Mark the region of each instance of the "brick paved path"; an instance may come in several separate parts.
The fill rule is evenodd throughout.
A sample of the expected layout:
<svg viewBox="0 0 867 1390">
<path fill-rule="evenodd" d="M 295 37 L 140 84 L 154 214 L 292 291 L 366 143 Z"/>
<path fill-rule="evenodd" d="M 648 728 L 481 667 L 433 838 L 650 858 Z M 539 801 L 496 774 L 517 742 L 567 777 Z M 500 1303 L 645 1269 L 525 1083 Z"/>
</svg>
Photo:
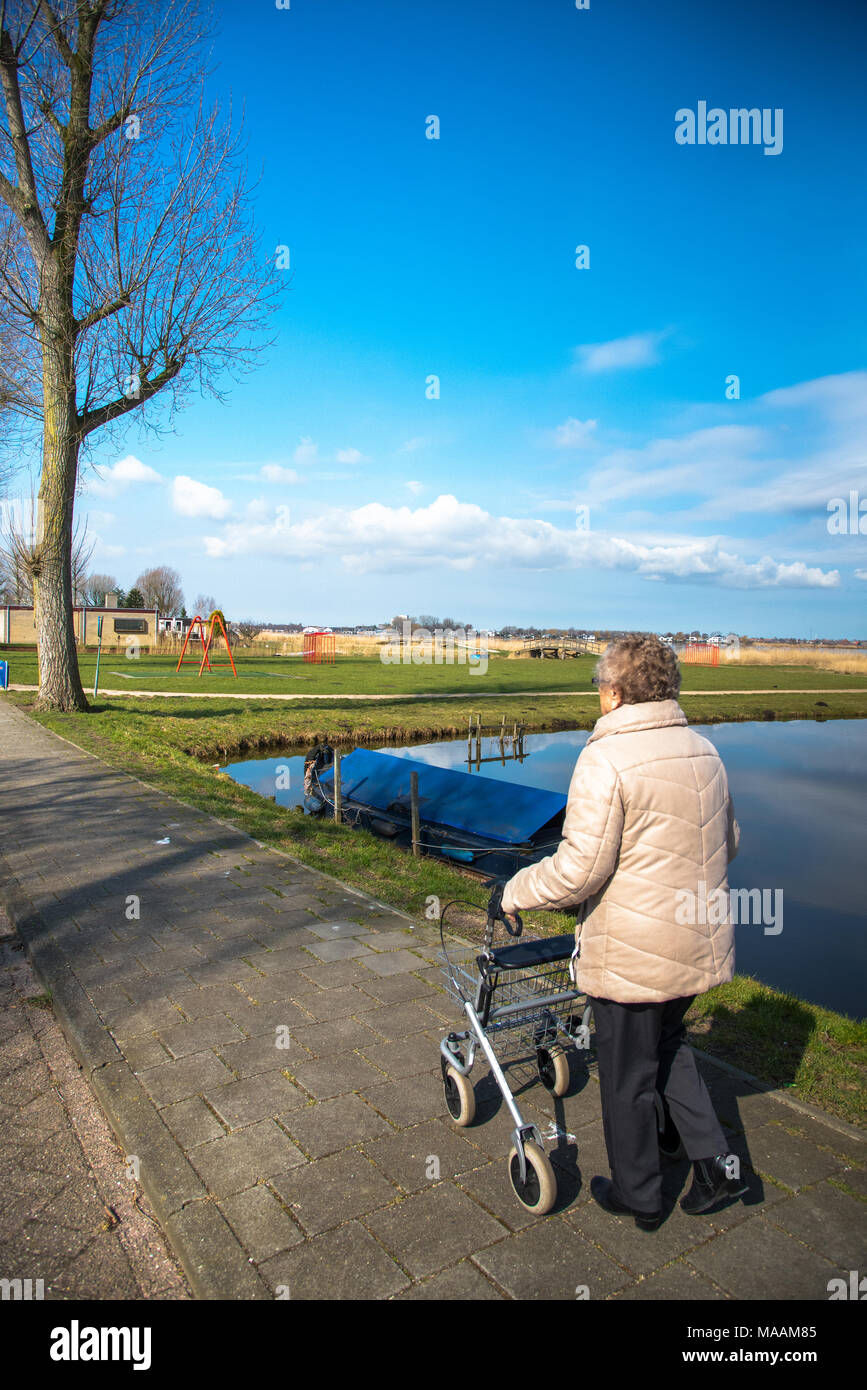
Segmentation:
<svg viewBox="0 0 867 1390">
<path fill-rule="evenodd" d="M 31 1283 L 30 1294 L 48 1299 L 183 1299 L 191 1296 L 138 1185 L 130 1180 L 126 1164 L 75 1061 L 25 953 L 0 908 L 0 1234 L 0 1278 L 44 1281 L 41 1290 Z"/>
<path fill-rule="evenodd" d="M 591 1298 L 827 1298 L 828 1280 L 867 1264 L 867 1142 L 860 1132 L 791 1106 L 702 1060 L 703 1073 L 750 1182 L 747 1199 L 709 1217 L 686 1217 L 675 1203 L 689 1177 L 685 1162 L 665 1169 L 669 1218 L 654 1235 L 602 1212 L 589 1197 L 589 1177 L 607 1171 L 595 1070 L 576 1057 L 571 1095 L 556 1102 L 536 1083 L 523 1089 L 520 1106 L 544 1133 L 559 1177 L 560 1204 L 548 1218 L 532 1218 L 513 1198 L 505 1168 L 512 1124 L 481 1063 L 475 1071 L 479 1118 L 469 1130 L 456 1130 L 444 1109 L 438 1043 L 456 1017 L 439 984 L 434 933 L 364 896 L 78 751 L 4 703 L 0 705 L 0 895 L 52 998 L 57 1015 L 199 1298 L 573 1298 L 583 1285 Z"/>
</svg>

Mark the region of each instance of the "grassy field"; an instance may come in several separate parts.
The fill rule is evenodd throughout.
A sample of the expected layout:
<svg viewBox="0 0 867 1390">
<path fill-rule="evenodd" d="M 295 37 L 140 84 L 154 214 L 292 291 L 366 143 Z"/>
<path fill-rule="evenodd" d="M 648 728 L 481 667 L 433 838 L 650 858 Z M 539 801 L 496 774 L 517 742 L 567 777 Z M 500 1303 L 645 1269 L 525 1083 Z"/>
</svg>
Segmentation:
<svg viewBox="0 0 867 1390">
<path fill-rule="evenodd" d="M 480 883 L 453 866 L 418 859 L 371 835 L 280 807 L 232 781 L 215 766 L 234 754 L 282 744 L 308 743 L 323 735 L 336 742 L 383 742 L 407 736 L 421 738 L 465 731 L 469 710 L 479 710 L 485 723 L 521 719 L 537 728 L 591 727 L 598 715 L 598 696 L 543 699 L 453 702 L 430 701 L 280 705 L 257 699 L 250 702 L 104 700 L 88 715 L 38 714 L 39 721 L 79 746 L 208 813 L 230 821 L 261 842 L 272 845 L 421 919 L 427 895 L 466 899 L 482 908 L 487 895 Z M 690 1036 L 697 1046 L 854 1123 L 863 1124 L 867 1086 L 867 1023 L 855 1022 L 741 977 L 697 1000 L 689 1014 Z M 863 716 L 867 711 L 865 695 L 828 696 L 817 711 L 815 697 L 788 695 L 782 690 L 773 696 L 690 697 L 684 702 L 692 720 L 762 718 L 772 701 L 774 717 Z M 569 920 L 556 914 L 528 914 L 530 924 L 538 933 L 569 931 Z M 478 931 L 482 915 L 467 913 L 455 919 L 455 927 L 471 938 Z M 26 710 L 32 706 L 32 695 L 7 695 Z M 546 671 L 568 664 L 551 662 Z"/>
<path fill-rule="evenodd" d="M 224 669 L 198 677 L 196 668 L 186 666 L 176 675 L 176 657 L 147 654 L 133 660 L 114 654 L 103 654 L 100 665 L 101 688 L 197 693 L 328 695 L 467 695 L 474 707 L 487 696 L 519 692 L 576 691 L 596 696 L 591 680 L 597 658 L 587 656 L 566 660 L 513 660 L 491 656 L 485 673 L 463 665 L 385 665 L 376 657 L 344 657 L 331 666 L 312 666 L 292 657 L 271 657 L 245 654 L 236 656 L 237 679 Z M 683 693 L 726 690 L 821 690 L 837 688 L 867 691 L 867 674 L 847 674 L 804 666 L 730 663 L 717 668 L 688 665 L 683 667 Z M 26 685 L 38 683 L 36 652 L 9 652 L 10 682 Z M 88 653 L 78 659 L 84 690 L 92 692 L 96 658 Z"/>
</svg>

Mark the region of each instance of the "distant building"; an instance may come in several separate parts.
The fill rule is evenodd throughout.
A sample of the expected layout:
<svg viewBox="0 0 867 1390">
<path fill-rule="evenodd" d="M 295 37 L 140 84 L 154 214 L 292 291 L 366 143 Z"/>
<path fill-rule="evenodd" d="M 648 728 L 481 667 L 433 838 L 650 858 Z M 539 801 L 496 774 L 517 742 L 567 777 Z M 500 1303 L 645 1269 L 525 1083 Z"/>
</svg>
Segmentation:
<svg viewBox="0 0 867 1390">
<path fill-rule="evenodd" d="M 158 631 L 160 635 L 173 635 L 184 636 L 192 623 L 193 619 L 188 617 L 174 617 L 172 618 L 158 618 Z"/>
<path fill-rule="evenodd" d="M 73 608 L 73 627 L 76 644 L 82 647 L 96 646 L 98 639 L 98 620 L 102 618 L 102 647 L 122 649 L 134 640 L 143 646 L 155 645 L 158 633 L 158 611 L 154 610 L 120 608 L 115 606 L 98 608 L 82 606 Z M 0 608 L 0 645 L 31 646 L 37 643 L 37 632 L 33 607 L 24 605 L 5 605 Z"/>
</svg>

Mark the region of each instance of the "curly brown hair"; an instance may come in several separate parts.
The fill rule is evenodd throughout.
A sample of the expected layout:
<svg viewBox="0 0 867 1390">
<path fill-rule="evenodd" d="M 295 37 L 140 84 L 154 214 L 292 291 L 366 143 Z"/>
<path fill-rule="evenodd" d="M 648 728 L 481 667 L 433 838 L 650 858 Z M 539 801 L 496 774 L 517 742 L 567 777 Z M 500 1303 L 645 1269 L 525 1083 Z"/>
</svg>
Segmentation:
<svg viewBox="0 0 867 1390">
<path fill-rule="evenodd" d="M 630 633 L 609 643 L 596 666 L 598 684 L 619 688 L 624 705 L 678 698 L 681 682 L 681 675 L 676 655 L 672 647 L 650 634 Z"/>
</svg>

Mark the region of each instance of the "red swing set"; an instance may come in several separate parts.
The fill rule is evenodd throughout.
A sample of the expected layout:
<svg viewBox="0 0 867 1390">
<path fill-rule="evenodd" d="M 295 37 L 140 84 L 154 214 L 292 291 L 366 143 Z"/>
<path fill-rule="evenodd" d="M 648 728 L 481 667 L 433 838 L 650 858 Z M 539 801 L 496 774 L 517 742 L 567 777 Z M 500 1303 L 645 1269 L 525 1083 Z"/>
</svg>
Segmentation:
<svg viewBox="0 0 867 1390">
<path fill-rule="evenodd" d="M 227 630 L 223 615 L 220 610 L 214 610 L 206 621 L 199 614 L 194 617 L 186 635 L 176 671 L 180 672 L 182 663 L 199 660 L 197 651 L 190 647 L 191 639 L 195 648 L 196 637 L 200 642 L 202 651 L 198 674 L 200 678 L 206 668 L 210 673 L 214 667 L 231 666 L 233 676 L 237 678 Z M 211 653 L 216 633 L 218 642 L 221 635 L 228 660 L 218 660 Z M 213 647 L 214 653 L 218 652 L 220 647 Z"/>
</svg>

